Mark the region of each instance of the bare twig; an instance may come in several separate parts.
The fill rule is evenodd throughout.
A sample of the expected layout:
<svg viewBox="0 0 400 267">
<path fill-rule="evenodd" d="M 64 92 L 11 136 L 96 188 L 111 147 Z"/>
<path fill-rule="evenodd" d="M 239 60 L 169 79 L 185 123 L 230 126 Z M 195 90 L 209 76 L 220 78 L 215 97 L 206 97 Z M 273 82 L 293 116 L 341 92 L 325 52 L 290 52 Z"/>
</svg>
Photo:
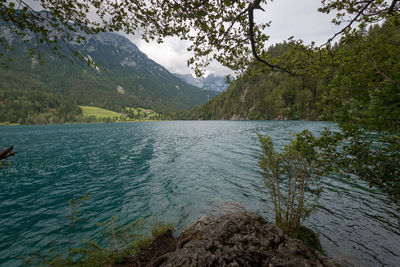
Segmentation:
<svg viewBox="0 0 400 267">
<path fill-rule="evenodd" d="M 387 80 L 391 83 L 395 85 L 396 87 L 400 89 L 400 82 L 397 82 L 392 79 L 381 71 L 377 65 L 376 61 L 372 58 L 369 58 L 369 62 L 374 66 L 378 74 L 385 78 Z"/>
<path fill-rule="evenodd" d="M 14 147 L 12 146 L 10 146 L 10 147 L 6 149 L 2 148 L 2 152 L 0 152 L 0 160 L 5 159 L 12 156 L 16 154 L 18 152 L 12 152 L 12 151 Z"/>
<path fill-rule="evenodd" d="M 325 46 L 335 39 L 338 36 L 344 33 L 349 29 L 350 29 L 354 22 L 355 23 L 362 14 L 363 16 L 363 12 L 374 2 L 373 0 L 369 0 L 365 5 L 364 7 L 360 9 L 356 16 L 343 28 L 338 32 L 334 34 L 334 36 L 328 39 L 327 42 L 326 42 L 319 47 L 321 48 Z"/>
<path fill-rule="evenodd" d="M 240 14 L 239 12 L 239 16 L 238 14 L 231 23 L 231 24 L 228 28 L 224 33 L 221 40 L 216 40 L 217 43 L 217 41 L 221 43 L 224 41 L 228 34 L 231 30 L 235 24 L 240 18 L 241 17 L 248 12 L 247 8 L 246 10 L 243 10 Z"/>
<path fill-rule="evenodd" d="M 115 250 L 118 257 L 119 252 L 116 238 L 114 228 L 114 220 L 112 220 L 111 225 L 112 237 L 114 242 L 115 248 Z"/>
</svg>

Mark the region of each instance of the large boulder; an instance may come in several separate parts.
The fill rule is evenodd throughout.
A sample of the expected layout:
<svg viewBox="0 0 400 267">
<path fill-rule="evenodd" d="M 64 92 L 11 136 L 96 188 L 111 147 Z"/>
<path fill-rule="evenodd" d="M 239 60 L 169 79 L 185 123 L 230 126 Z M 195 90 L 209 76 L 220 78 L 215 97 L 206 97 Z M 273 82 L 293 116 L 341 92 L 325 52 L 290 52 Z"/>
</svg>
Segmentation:
<svg viewBox="0 0 400 267">
<path fill-rule="evenodd" d="M 291 238 L 285 234 L 281 230 L 265 220 L 256 213 L 244 211 L 230 213 L 217 216 L 211 214 L 200 217 L 196 222 L 183 231 L 179 237 L 176 250 L 166 254 L 151 264 L 165 266 L 261 266 L 340 266 L 334 261 L 309 247 L 299 240 Z"/>
</svg>

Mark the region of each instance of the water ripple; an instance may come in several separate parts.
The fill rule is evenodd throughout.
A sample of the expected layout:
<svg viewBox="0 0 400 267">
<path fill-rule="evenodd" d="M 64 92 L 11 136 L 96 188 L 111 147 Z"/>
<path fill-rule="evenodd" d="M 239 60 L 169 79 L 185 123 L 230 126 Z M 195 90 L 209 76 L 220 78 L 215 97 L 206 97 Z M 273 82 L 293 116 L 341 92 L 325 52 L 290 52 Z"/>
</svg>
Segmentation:
<svg viewBox="0 0 400 267">
<path fill-rule="evenodd" d="M 259 213 L 270 221 L 274 221 L 272 205 L 257 164 L 260 148 L 257 133 L 271 136 L 278 149 L 289 142 L 292 135 L 305 129 L 317 133 L 325 127 L 335 128 L 335 124 L 319 122 L 282 121 L 278 122 L 260 121 L 251 122 L 204 121 L 200 122 L 175 122 L 34 126 L 13 126 L 0 128 L 0 146 L 15 145 L 18 153 L 12 160 L 13 164 L 0 172 L 0 266 L 17 266 L 21 264 L 17 257 L 31 251 L 49 248 L 49 241 L 60 240 L 59 249 L 65 251 L 67 244 L 65 240 L 68 233 L 68 221 L 64 218 L 71 211 L 67 201 L 87 193 L 91 197 L 81 209 L 87 220 L 77 225 L 73 237 L 74 246 L 79 245 L 81 240 L 99 233 L 96 223 L 117 216 L 125 223 L 143 217 L 153 216 L 175 224 L 178 232 L 201 215 L 212 211 L 221 202 L 239 202 L 251 210 Z M 339 177 L 325 177 L 324 182 L 325 190 L 320 198 L 318 211 L 304 223 L 320 234 L 322 245 L 330 256 L 350 264 L 368 266 L 384 265 L 397 266 L 400 253 L 400 236 L 399 213 L 394 205 L 379 189 L 373 188 L 362 182 L 343 179 Z"/>
</svg>

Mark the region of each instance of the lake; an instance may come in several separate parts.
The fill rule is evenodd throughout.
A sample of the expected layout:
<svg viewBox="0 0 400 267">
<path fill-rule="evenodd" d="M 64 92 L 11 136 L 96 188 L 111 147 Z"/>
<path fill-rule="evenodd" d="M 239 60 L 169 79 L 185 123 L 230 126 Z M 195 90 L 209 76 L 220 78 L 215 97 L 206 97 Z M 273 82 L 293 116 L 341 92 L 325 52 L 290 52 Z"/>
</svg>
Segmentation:
<svg viewBox="0 0 400 267">
<path fill-rule="evenodd" d="M 307 129 L 316 134 L 325 127 L 336 129 L 336 124 L 325 122 L 276 121 L 172 121 L 161 122 L 19 126 L 0 127 L 0 147 L 14 145 L 18 154 L 10 159 L 13 163 L 0 171 L 0 266 L 19 266 L 22 262 L 18 257 L 33 251 L 48 248 L 51 241 L 61 240 L 65 252 L 69 223 L 66 217 L 70 212 L 69 200 L 88 194 L 87 203 L 79 208 L 86 219 L 77 225 L 72 236 L 75 247 L 83 240 L 100 232 L 96 224 L 117 215 L 122 223 L 152 216 L 175 225 L 177 233 L 192 223 L 201 215 L 213 211 L 218 204 L 225 202 L 242 203 L 248 210 L 256 212 L 273 223 L 274 217 L 270 199 L 257 163 L 261 151 L 257 134 L 270 135 L 278 148 L 290 141 L 292 134 Z M 329 256 L 357 265 L 372 266 L 385 265 L 394 266 L 400 262 L 400 213 L 385 194 L 361 181 L 353 182 L 337 177 L 323 179 L 325 189 L 318 203 L 319 209 L 303 223 L 319 234 L 322 245 Z"/>
</svg>

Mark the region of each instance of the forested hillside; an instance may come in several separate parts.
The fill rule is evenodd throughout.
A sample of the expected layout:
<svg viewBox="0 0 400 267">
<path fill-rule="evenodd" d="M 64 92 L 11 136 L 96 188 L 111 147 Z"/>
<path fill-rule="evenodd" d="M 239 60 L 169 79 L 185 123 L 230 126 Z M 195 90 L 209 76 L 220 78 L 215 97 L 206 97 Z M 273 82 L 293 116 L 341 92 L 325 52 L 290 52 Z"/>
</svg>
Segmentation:
<svg viewBox="0 0 400 267">
<path fill-rule="evenodd" d="M 184 114 L 185 118 L 190 119 L 235 119 L 256 120 L 289 119 L 319 119 L 320 111 L 316 105 L 321 93 L 321 88 L 318 88 L 316 81 L 311 81 L 303 78 L 291 76 L 285 73 L 273 72 L 261 73 L 257 75 L 247 74 L 237 81 L 232 84 L 226 92 L 219 95 L 202 106 L 195 108 Z"/>
<path fill-rule="evenodd" d="M 84 55 L 96 62 L 97 66 L 88 65 L 84 61 L 75 60 L 74 65 L 68 60 L 59 58 L 46 53 L 40 60 L 36 57 L 30 58 L 28 49 L 34 48 L 34 42 L 24 43 L 10 35 L 4 35 L 9 41 L 11 51 L 7 52 L 7 57 L 12 59 L 7 69 L 2 69 L 0 75 L 0 122 L 21 123 L 60 123 L 68 121 L 81 121 L 79 105 L 94 106 L 103 108 L 118 112 L 125 111 L 127 107 L 138 107 L 152 109 L 158 112 L 177 111 L 187 109 L 205 102 L 218 93 L 207 91 L 187 84 L 150 59 L 125 37 L 110 33 L 102 33 L 94 36 L 87 36 L 86 40 L 80 44 L 70 44 Z M 66 45 L 59 48 L 66 54 L 71 53 Z"/>
<path fill-rule="evenodd" d="M 400 56 L 400 27 L 394 22 L 388 22 L 381 26 L 375 25 L 346 41 L 346 45 L 340 43 L 331 48 L 330 53 L 315 56 L 318 65 L 298 75 L 291 75 L 284 72 L 260 71 L 255 68 L 249 70 L 239 79 L 232 83 L 228 90 L 206 103 L 187 112 L 178 114 L 178 118 L 189 119 L 270 119 L 343 120 L 350 120 L 355 113 L 364 113 L 365 118 L 376 116 L 378 122 L 383 114 L 393 119 L 392 123 L 400 120 L 399 107 L 400 100 L 399 84 L 394 81 L 399 80 L 400 72 L 399 60 Z M 272 57 L 282 55 L 290 48 L 285 43 L 272 46 L 267 50 Z"/>
</svg>

